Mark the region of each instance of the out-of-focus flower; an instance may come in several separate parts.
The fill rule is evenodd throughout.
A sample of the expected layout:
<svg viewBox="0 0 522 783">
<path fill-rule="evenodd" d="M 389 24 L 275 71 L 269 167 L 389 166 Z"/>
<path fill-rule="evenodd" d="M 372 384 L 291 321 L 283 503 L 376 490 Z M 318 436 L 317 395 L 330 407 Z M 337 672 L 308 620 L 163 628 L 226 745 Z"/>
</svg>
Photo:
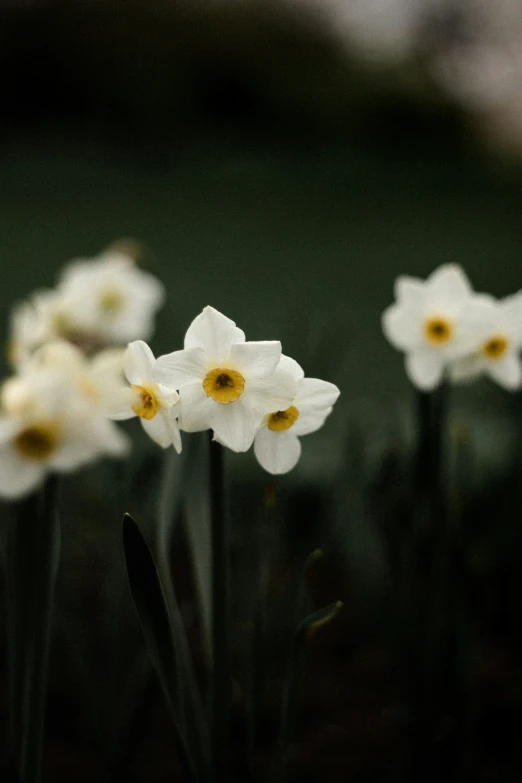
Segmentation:
<svg viewBox="0 0 522 783">
<path fill-rule="evenodd" d="M 297 386 L 297 393 L 291 405 L 284 410 L 273 411 L 264 417 L 262 425 L 254 440 L 254 452 L 258 461 L 264 469 L 273 474 L 284 474 L 294 468 L 300 458 L 301 448 L 299 437 L 314 432 L 322 427 L 340 393 L 339 389 L 334 384 L 314 378 L 305 378 L 302 368 L 292 359 L 282 355 L 279 367 L 293 378 Z"/>
<path fill-rule="evenodd" d="M 158 382 L 179 390 L 181 405 L 180 425 L 182 429 L 191 432 L 212 429 L 217 440 L 235 452 L 244 452 L 250 447 L 265 414 L 275 410 L 286 410 L 296 395 L 296 381 L 287 373 L 277 368 L 281 355 L 280 341 L 245 342 L 245 335 L 230 319 L 211 307 L 206 307 L 190 326 L 185 336 L 184 349 L 159 357 L 156 364 L 155 376 Z"/>
<path fill-rule="evenodd" d="M 163 284 L 152 275 L 138 268 L 131 259 L 121 253 L 106 253 L 96 259 L 72 261 L 64 270 L 59 280 L 58 291 L 66 305 L 74 312 L 75 322 L 80 330 L 101 334 L 107 343 L 125 343 L 138 339 L 148 339 L 152 334 L 155 314 L 165 301 L 165 290 Z"/>
<path fill-rule="evenodd" d="M 70 472 L 104 455 L 121 456 L 127 452 L 128 440 L 113 423 L 106 418 L 95 404 L 71 382 L 73 375 L 56 370 L 52 363 L 47 366 L 43 364 L 10 379 L 3 385 L 0 395 L 0 495 L 9 498 L 21 497 L 37 487 L 49 471 Z"/>
<path fill-rule="evenodd" d="M 385 335 L 392 345 L 406 354 L 405 365 L 408 376 L 414 385 L 425 391 L 434 389 L 442 380 L 449 364 L 470 354 L 473 349 L 474 340 L 463 322 L 463 314 L 472 297 L 471 287 L 462 269 L 456 265 L 449 264 L 438 267 L 426 281 L 404 276 L 397 279 L 395 287 L 396 302 L 383 313 L 382 326 Z"/>
<path fill-rule="evenodd" d="M 486 374 L 504 388 L 512 391 L 522 387 L 522 363 L 519 355 L 522 348 L 522 291 L 514 295 L 499 301 L 490 296 L 482 295 L 469 303 L 463 314 L 463 326 L 474 338 L 474 350 L 469 356 L 454 363 L 450 368 L 450 378 L 455 382 L 471 380 L 482 374 Z"/>
<path fill-rule="evenodd" d="M 66 340 L 81 349 L 83 353 L 90 356 L 114 344 L 124 344 L 135 339 L 149 337 L 153 329 L 154 317 L 165 298 L 164 286 L 155 277 L 139 269 L 130 258 L 119 252 L 111 252 L 94 259 L 73 262 L 65 268 L 57 288 L 35 292 L 28 300 L 15 306 L 12 313 L 8 353 L 12 366 L 18 370 L 37 348 L 46 343 L 59 339 Z"/>
<path fill-rule="evenodd" d="M 124 358 L 124 372 L 130 386 L 121 386 L 106 398 L 106 410 L 111 419 L 123 420 L 138 416 L 144 429 L 153 440 L 165 449 L 172 444 L 179 454 L 182 448 L 181 439 L 177 418 L 179 413 L 179 395 L 175 390 L 156 382 L 154 378 L 154 369 L 157 361 L 148 345 L 142 341 L 134 341 L 128 345 Z"/>
</svg>

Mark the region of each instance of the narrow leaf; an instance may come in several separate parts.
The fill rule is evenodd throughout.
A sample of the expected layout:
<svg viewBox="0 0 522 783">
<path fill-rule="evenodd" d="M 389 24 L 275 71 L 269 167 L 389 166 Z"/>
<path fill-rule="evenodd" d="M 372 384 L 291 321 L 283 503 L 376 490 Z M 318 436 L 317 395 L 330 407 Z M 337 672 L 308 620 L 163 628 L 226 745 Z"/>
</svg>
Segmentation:
<svg viewBox="0 0 522 783">
<path fill-rule="evenodd" d="M 162 690 L 173 719 L 177 751 L 187 780 L 197 781 L 194 762 L 190 755 L 187 739 L 176 713 L 176 701 L 175 686 L 178 680 L 178 674 L 174 640 L 169 612 L 160 578 L 153 558 L 137 524 L 129 514 L 124 514 L 123 533 L 125 554 L 130 588 L 139 619 L 151 657 L 159 679 Z"/>
</svg>

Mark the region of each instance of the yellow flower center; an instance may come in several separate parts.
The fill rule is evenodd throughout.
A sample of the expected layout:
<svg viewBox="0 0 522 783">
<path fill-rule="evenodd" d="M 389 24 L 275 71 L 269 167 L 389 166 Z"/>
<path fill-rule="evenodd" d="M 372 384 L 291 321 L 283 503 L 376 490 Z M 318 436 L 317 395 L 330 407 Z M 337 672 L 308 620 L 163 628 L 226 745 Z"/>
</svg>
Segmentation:
<svg viewBox="0 0 522 783">
<path fill-rule="evenodd" d="M 486 358 L 495 360 L 501 357 L 505 352 L 508 346 L 508 341 L 501 335 L 495 335 L 482 344 L 482 351 Z"/>
<path fill-rule="evenodd" d="M 133 401 L 131 407 L 134 413 L 135 413 L 141 418 L 148 420 L 154 419 L 159 405 L 155 392 L 149 388 L 136 385 L 132 385 L 131 389 L 133 393 Z"/>
<path fill-rule="evenodd" d="M 203 381 L 203 388 L 207 396 L 222 404 L 226 404 L 237 400 L 244 391 L 245 381 L 244 377 L 238 372 L 234 370 L 223 368 L 217 368 L 208 372 Z"/>
<path fill-rule="evenodd" d="M 58 442 L 58 428 L 52 424 L 35 424 L 21 431 L 16 437 L 14 441 L 14 446 L 18 453 L 26 459 L 37 461 L 43 460 L 50 456 L 56 449 Z"/>
<path fill-rule="evenodd" d="M 425 336 L 428 341 L 434 345 L 440 345 L 446 343 L 452 336 L 452 326 L 449 321 L 441 317 L 434 317 L 428 319 L 425 323 L 424 328 Z"/>
<path fill-rule="evenodd" d="M 112 289 L 107 289 L 101 293 L 99 300 L 99 305 L 102 312 L 109 315 L 118 312 L 123 307 L 124 299 L 119 291 Z"/>
<path fill-rule="evenodd" d="M 295 406 L 290 406 L 289 408 L 283 411 L 279 411 L 269 414 L 267 424 L 269 429 L 276 432 L 280 432 L 292 427 L 300 414 Z"/>
</svg>

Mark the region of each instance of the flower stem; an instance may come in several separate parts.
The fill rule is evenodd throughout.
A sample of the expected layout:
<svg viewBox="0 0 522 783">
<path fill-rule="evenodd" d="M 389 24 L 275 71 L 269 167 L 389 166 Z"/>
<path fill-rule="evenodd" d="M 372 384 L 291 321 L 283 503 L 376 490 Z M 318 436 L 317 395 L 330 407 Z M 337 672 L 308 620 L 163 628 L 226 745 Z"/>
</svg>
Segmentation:
<svg viewBox="0 0 522 783">
<path fill-rule="evenodd" d="M 211 702 L 212 753 L 213 780 L 217 783 L 225 783 L 227 775 L 227 755 L 230 697 L 229 624 L 229 536 L 225 503 L 224 478 L 224 455 L 222 446 L 211 439 L 209 451 L 210 455 L 211 540 L 212 546 L 212 661 Z"/>
<path fill-rule="evenodd" d="M 25 677 L 22 716 L 22 729 L 20 763 L 20 783 L 40 783 L 41 779 L 49 651 L 51 638 L 53 605 L 60 550 L 60 527 L 58 513 L 58 479 L 51 475 L 43 488 L 40 518 L 35 518 L 31 538 L 27 542 L 32 570 L 32 589 L 28 603 L 25 660 Z"/>
</svg>

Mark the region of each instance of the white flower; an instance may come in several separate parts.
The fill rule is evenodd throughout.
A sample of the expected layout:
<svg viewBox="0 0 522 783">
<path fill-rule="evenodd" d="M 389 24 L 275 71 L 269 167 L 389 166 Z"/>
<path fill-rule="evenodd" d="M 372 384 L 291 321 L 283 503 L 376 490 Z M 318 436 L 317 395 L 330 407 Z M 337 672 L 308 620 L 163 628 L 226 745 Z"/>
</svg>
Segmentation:
<svg viewBox="0 0 522 783">
<path fill-rule="evenodd" d="M 148 345 L 142 341 L 134 341 L 128 345 L 124 355 L 124 372 L 130 386 L 113 387 L 111 394 L 106 394 L 105 409 L 110 418 L 120 420 L 128 419 L 136 416 L 140 417 L 143 428 L 154 441 L 164 448 L 173 445 L 179 454 L 182 447 L 177 417 L 179 413 L 179 395 L 175 390 L 156 382 L 154 375 L 154 369 L 157 361 Z"/>
<path fill-rule="evenodd" d="M 463 323 L 462 315 L 473 294 L 469 283 L 462 269 L 458 265 L 446 264 L 434 271 L 426 281 L 406 276 L 397 278 L 395 288 L 396 302 L 383 313 L 382 324 L 384 334 L 393 346 L 406 353 L 405 364 L 407 373 L 412 383 L 420 389 L 428 391 L 439 385 L 449 364 L 469 354 L 473 348 L 473 338 Z"/>
<path fill-rule="evenodd" d="M 514 295 L 499 301 L 488 295 L 478 296 L 468 304 L 463 314 L 463 326 L 473 338 L 474 342 L 473 352 L 467 357 L 454 363 L 450 368 L 450 377 L 455 382 L 471 380 L 482 374 L 486 374 L 504 388 L 512 391 L 522 387 L 522 365 L 519 355 L 522 345 L 522 291 Z"/>
<path fill-rule="evenodd" d="M 9 380 L 4 385 L 1 392 L 0 435 L 0 495 L 9 498 L 21 497 L 36 488 L 50 471 L 71 472 L 103 455 L 120 456 L 127 452 L 128 440 L 70 381 L 71 377 L 50 367 L 41 366 Z"/>
<path fill-rule="evenodd" d="M 212 307 L 206 307 L 190 326 L 185 336 L 184 349 L 159 357 L 156 366 L 155 376 L 158 381 L 179 390 L 181 406 L 180 424 L 182 429 L 191 432 L 212 428 L 217 440 L 236 452 L 247 451 L 265 414 L 274 410 L 287 409 L 296 394 L 295 380 L 284 371 L 277 369 L 281 354 L 281 345 L 279 341 L 245 342 L 245 334 L 229 319 Z"/>
<path fill-rule="evenodd" d="M 273 411 L 264 417 L 262 425 L 254 440 L 254 452 L 258 461 L 264 469 L 273 474 L 283 474 L 289 472 L 298 462 L 301 452 L 301 444 L 298 436 L 307 435 L 321 428 L 339 396 L 340 391 L 334 384 L 314 378 L 305 378 L 302 368 L 292 359 L 282 355 L 279 367 L 293 378 L 297 385 L 297 394 L 289 407 L 284 410 Z"/>
<path fill-rule="evenodd" d="M 74 325 L 78 330 L 102 335 L 107 343 L 125 343 L 138 339 L 148 339 L 153 332 L 154 316 L 165 300 L 165 289 L 161 282 L 152 275 L 138 268 L 130 258 L 118 252 L 109 252 L 91 260 L 78 260 L 70 263 L 63 272 L 59 281 L 58 292 L 64 303 L 74 314 Z"/>
</svg>

